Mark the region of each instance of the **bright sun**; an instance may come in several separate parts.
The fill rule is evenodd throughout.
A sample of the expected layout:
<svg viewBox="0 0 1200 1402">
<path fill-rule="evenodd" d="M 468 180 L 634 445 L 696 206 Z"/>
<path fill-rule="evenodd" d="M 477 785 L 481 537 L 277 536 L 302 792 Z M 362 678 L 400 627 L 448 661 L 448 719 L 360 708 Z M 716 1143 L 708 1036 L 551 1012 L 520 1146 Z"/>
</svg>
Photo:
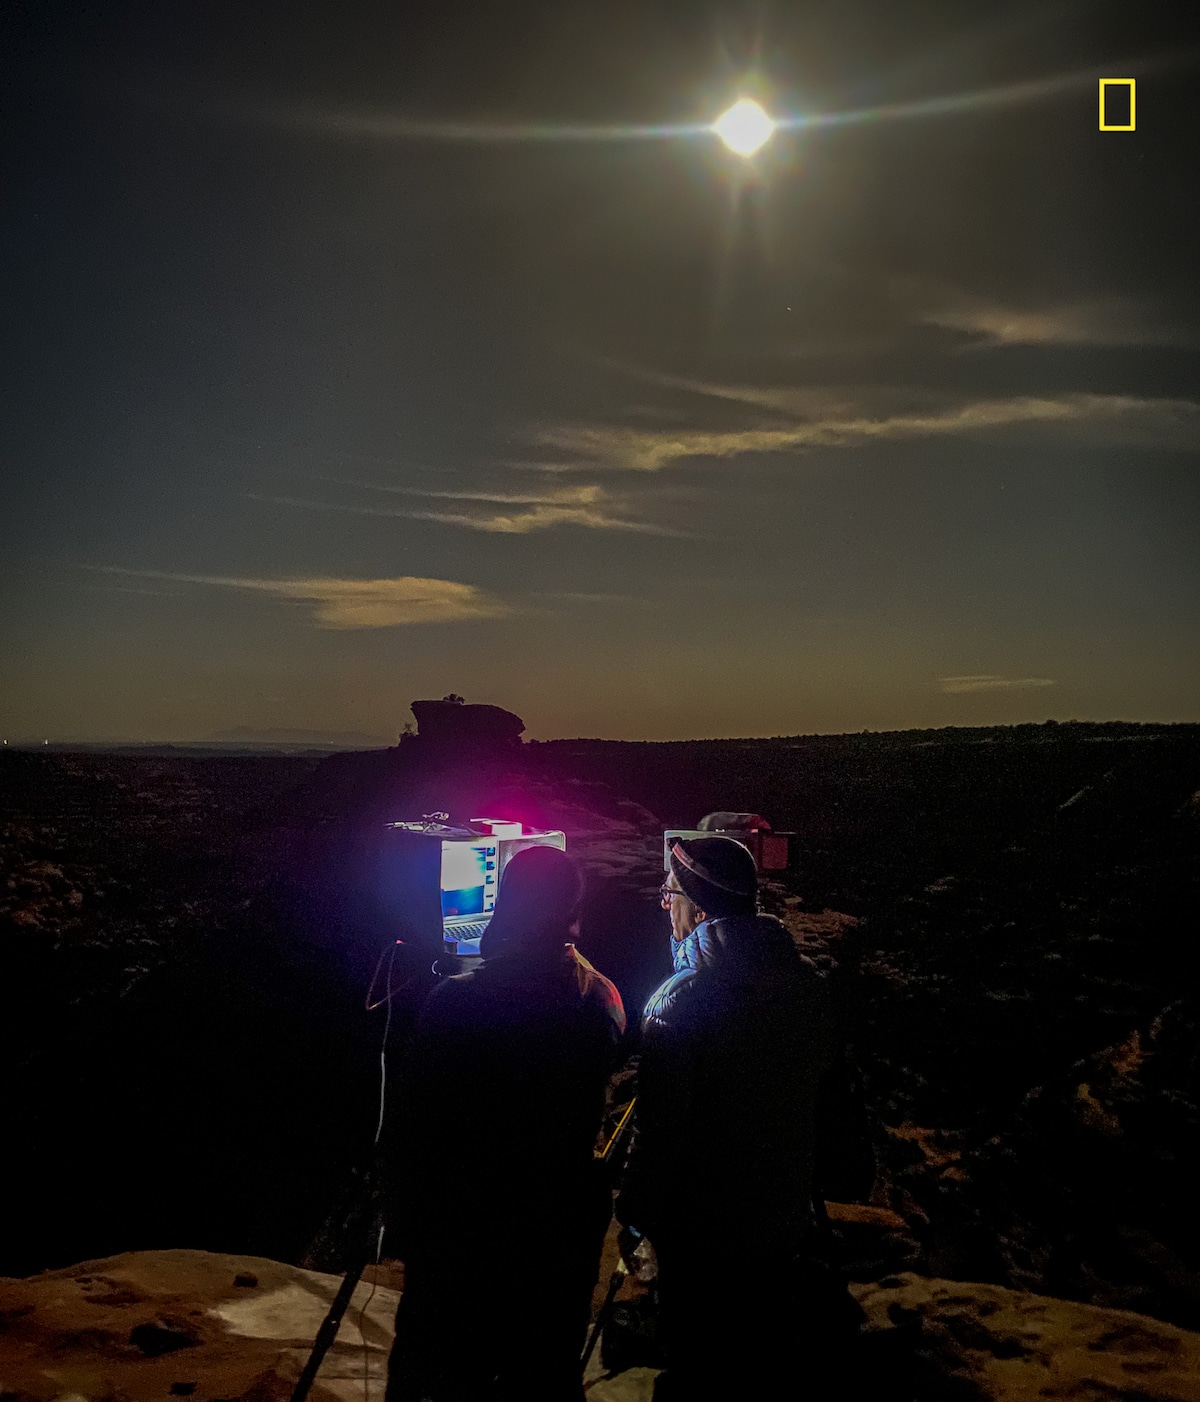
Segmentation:
<svg viewBox="0 0 1200 1402">
<path fill-rule="evenodd" d="M 775 124 L 759 104 L 751 99 L 741 99 L 730 108 L 713 124 L 713 129 L 729 149 L 740 155 L 747 156 L 752 155 L 762 147 L 775 131 Z"/>
</svg>

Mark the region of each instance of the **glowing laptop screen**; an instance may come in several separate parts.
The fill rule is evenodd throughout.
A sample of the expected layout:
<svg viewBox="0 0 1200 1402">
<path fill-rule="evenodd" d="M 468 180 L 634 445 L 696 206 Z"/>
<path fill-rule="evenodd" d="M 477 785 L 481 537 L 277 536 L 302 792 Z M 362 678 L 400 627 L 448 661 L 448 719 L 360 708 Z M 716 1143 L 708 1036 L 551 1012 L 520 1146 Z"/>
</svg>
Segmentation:
<svg viewBox="0 0 1200 1402">
<path fill-rule="evenodd" d="M 444 920 L 485 918 L 491 915 L 495 902 L 498 868 L 496 839 L 492 838 L 473 843 L 445 841 L 442 848 L 441 883 L 441 906 Z"/>
</svg>

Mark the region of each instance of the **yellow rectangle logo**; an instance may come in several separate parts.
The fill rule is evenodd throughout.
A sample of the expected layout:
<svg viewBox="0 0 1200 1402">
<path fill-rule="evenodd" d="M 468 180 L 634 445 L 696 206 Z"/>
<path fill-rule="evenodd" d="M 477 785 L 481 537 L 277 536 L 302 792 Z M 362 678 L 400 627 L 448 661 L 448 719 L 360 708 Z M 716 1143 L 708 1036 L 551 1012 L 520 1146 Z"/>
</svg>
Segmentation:
<svg viewBox="0 0 1200 1402">
<path fill-rule="evenodd" d="M 1101 78 L 1099 82 L 1099 130 L 1104 131 L 1135 131 L 1135 92 L 1136 80 L 1131 78 Z M 1106 121 L 1106 89 L 1114 87 L 1128 87 L 1129 99 L 1129 123 L 1113 124 Z"/>
</svg>

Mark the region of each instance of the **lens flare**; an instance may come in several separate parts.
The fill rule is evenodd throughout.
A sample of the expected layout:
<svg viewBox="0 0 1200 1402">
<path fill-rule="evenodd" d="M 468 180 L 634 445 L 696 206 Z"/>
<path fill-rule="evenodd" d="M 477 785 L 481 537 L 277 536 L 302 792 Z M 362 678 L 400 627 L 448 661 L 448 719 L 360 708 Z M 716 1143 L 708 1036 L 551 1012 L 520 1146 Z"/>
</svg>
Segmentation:
<svg viewBox="0 0 1200 1402">
<path fill-rule="evenodd" d="M 713 129 L 729 149 L 742 156 L 750 156 L 759 150 L 773 134 L 776 125 L 759 104 L 751 99 L 741 99 L 713 123 Z"/>
</svg>

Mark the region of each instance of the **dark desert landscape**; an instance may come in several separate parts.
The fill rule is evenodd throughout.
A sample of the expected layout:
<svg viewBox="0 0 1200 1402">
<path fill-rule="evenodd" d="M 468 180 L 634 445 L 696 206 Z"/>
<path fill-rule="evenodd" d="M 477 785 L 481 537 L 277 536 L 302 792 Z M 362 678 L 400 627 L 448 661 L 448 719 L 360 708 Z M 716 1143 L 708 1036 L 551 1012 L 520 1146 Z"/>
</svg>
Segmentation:
<svg viewBox="0 0 1200 1402">
<path fill-rule="evenodd" d="M 589 878 L 582 947 L 636 1009 L 669 966 L 665 927 L 653 893 L 661 872 L 661 832 L 717 808 L 761 812 L 793 836 L 791 868 L 770 882 L 764 898 L 806 940 L 854 946 L 850 1034 L 870 1105 L 882 1171 L 873 1200 L 903 1217 L 905 1264 L 926 1275 L 987 1282 L 1146 1313 L 1187 1328 L 1200 1328 L 1200 1263 L 1190 1166 L 1198 1122 L 1194 919 L 1199 868 L 1200 727 L 1046 724 L 1002 728 L 662 744 L 568 741 L 523 744 L 484 780 L 495 806 L 514 799 L 563 827 Z M 7 1121 L 21 1212 L 5 1232 L 0 1274 L 21 1275 L 119 1251 L 182 1246 L 338 1269 L 335 1220 L 366 1157 L 374 1121 L 380 1015 L 365 1012 L 362 993 L 380 942 L 339 864 L 347 835 L 382 811 L 410 817 L 421 804 L 404 743 L 394 750 L 338 755 L 13 751 L 3 754 L 3 970 Z"/>
</svg>

